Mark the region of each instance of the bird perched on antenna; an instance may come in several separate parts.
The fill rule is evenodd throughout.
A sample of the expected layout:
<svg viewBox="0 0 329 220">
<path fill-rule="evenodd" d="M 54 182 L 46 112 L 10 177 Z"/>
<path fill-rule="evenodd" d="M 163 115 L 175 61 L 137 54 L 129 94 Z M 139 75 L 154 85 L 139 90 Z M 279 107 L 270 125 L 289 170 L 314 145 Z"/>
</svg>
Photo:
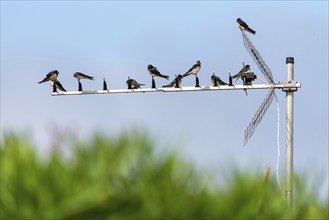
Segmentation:
<svg viewBox="0 0 329 220">
<path fill-rule="evenodd" d="M 157 68 L 150 64 L 148 66 L 148 70 L 152 77 L 155 77 L 156 76 L 164 78 L 168 80 L 169 78 L 169 76 L 168 75 L 164 75 L 159 72 Z"/>
<path fill-rule="evenodd" d="M 85 79 L 94 80 L 94 77 L 84 74 L 80 72 L 75 72 L 73 75 L 75 79 L 76 77 L 79 82 L 80 80 L 81 79 Z"/>
<path fill-rule="evenodd" d="M 168 81 L 169 77 L 168 75 L 164 75 L 159 72 L 157 68 L 150 64 L 149 64 L 147 68 L 148 68 L 148 71 L 149 73 L 152 77 L 152 88 L 156 88 L 154 77 L 156 76 L 167 79 Z"/>
<path fill-rule="evenodd" d="M 171 87 L 180 88 L 180 85 L 182 81 L 183 76 L 179 74 L 170 84 L 162 86 L 165 88 L 168 87 L 166 88 Z"/>
<path fill-rule="evenodd" d="M 214 74 L 216 73 L 213 73 L 212 77 L 211 75 L 211 82 L 212 82 L 214 86 L 224 85 L 228 85 L 228 84 L 222 81 L 219 77 Z"/>
<path fill-rule="evenodd" d="M 240 18 L 239 18 L 235 21 L 237 21 L 237 24 L 240 29 L 246 31 L 255 35 L 256 31 L 255 31 L 249 27 L 246 23 L 247 22 L 245 22 Z"/>
<path fill-rule="evenodd" d="M 42 81 L 38 82 L 39 84 L 42 83 L 49 81 L 53 81 L 52 82 L 56 80 L 59 74 L 58 70 L 52 70 L 54 71 L 50 71 Z"/>
<path fill-rule="evenodd" d="M 242 66 L 244 67 L 236 74 L 232 77 L 233 79 L 236 78 L 236 81 L 244 75 L 242 74 L 244 74 L 249 71 L 250 71 L 250 65 L 244 65 L 246 66 Z"/>
<path fill-rule="evenodd" d="M 83 89 L 82 90 L 82 85 L 80 81 L 80 79 L 85 79 L 94 80 L 94 77 L 84 74 L 80 72 L 76 72 L 73 74 L 74 78 L 76 78 L 78 81 L 78 91 L 82 91 Z"/>
<path fill-rule="evenodd" d="M 196 64 L 195 64 L 185 73 L 184 73 L 182 77 L 185 77 L 191 75 L 195 75 L 196 77 L 196 85 L 194 86 L 199 87 L 200 87 L 199 84 L 199 80 L 197 75 L 201 68 L 201 63 L 198 59 L 196 62 Z"/>
<path fill-rule="evenodd" d="M 142 88 L 139 86 L 144 86 L 145 84 L 138 83 L 136 80 L 132 79 L 128 76 L 128 81 L 127 79 L 126 83 L 128 87 L 128 89 L 135 89 Z"/>
<path fill-rule="evenodd" d="M 66 91 L 60 82 L 56 79 L 57 80 L 52 81 L 51 84 L 54 89 L 53 92 L 56 92 L 56 89 L 58 89 L 62 91 L 66 92 Z"/>
</svg>

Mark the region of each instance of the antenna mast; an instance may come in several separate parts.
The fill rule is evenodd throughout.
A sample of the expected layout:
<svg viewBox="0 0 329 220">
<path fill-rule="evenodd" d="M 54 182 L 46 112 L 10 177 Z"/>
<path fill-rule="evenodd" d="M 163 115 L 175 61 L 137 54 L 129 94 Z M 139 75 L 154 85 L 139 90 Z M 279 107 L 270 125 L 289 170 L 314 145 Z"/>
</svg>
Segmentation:
<svg viewBox="0 0 329 220">
<path fill-rule="evenodd" d="M 291 209 L 293 205 L 293 137 L 294 119 L 293 115 L 294 105 L 294 93 L 298 89 L 295 87 L 296 83 L 294 80 L 294 57 L 286 57 L 286 82 L 283 83 L 288 86 L 282 90 L 286 93 L 286 192 L 285 190 L 286 204 L 288 209 Z"/>
</svg>

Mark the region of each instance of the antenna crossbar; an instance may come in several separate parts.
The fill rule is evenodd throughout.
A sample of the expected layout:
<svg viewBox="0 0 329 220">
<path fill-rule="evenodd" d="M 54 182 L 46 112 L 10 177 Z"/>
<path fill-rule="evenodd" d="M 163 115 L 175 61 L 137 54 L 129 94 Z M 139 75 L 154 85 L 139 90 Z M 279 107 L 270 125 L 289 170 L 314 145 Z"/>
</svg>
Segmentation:
<svg viewBox="0 0 329 220">
<path fill-rule="evenodd" d="M 280 83 L 278 84 L 264 84 L 242 85 L 236 85 L 230 86 L 226 85 L 222 86 L 210 86 L 192 87 L 170 88 L 158 88 L 152 89 L 152 88 L 130 89 L 120 89 L 100 90 L 78 91 L 72 91 L 62 92 L 60 91 L 51 93 L 52 96 L 78 95 L 103 94 L 108 94 L 131 93 L 137 93 L 160 92 L 184 92 L 203 91 L 207 91 L 230 90 L 243 90 L 248 89 L 246 90 L 259 89 L 284 89 L 286 85 L 284 83 Z M 300 83 L 296 83 L 295 85 L 297 89 L 298 88 L 300 87 Z"/>
</svg>

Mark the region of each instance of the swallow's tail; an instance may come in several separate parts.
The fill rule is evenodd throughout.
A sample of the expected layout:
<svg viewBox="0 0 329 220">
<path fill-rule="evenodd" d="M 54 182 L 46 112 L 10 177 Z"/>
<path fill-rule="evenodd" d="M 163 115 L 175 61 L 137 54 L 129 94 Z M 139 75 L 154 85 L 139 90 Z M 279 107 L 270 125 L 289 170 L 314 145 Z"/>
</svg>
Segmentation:
<svg viewBox="0 0 329 220">
<path fill-rule="evenodd" d="M 167 79 L 168 80 L 169 80 L 169 76 L 167 75 L 163 75 L 163 78 Z"/>
<path fill-rule="evenodd" d="M 40 84 L 41 83 L 43 83 L 49 80 L 46 78 L 38 82 Z"/>
<path fill-rule="evenodd" d="M 189 75 L 188 71 L 187 73 L 183 74 L 182 77 L 185 77 Z"/>
<path fill-rule="evenodd" d="M 68 92 L 63 88 L 61 89 L 65 92 Z"/>
<path fill-rule="evenodd" d="M 58 83 L 60 84 L 58 85 L 61 90 L 65 92 L 67 92 L 62 85 L 63 84 Z"/>
<path fill-rule="evenodd" d="M 54 83 L 56 84 L 59 89 L 65 92 L 66 92 L 66 91 L 62 85 L 59 81 L 55 81 Z"/>
</svg>

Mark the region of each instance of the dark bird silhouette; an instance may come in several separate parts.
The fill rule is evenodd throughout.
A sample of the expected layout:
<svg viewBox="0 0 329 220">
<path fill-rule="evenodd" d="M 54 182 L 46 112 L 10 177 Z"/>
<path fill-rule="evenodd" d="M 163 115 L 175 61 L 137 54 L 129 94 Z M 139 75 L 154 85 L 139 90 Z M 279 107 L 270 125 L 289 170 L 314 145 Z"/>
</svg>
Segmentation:
<svg viewBox="0 0 329 220">
<path fill-rule="evenodd" d="M 151 76 L 154 77 L 156 76 L 164 78 L 168 80 L 169 78 L 169 76 L 168 75 L 164 75 L 159 72 L 157 68 L 150 64 L 148 66 L 148 70 Z"/>
<path fill-rule="evenodd" d="M 126 83 L 128 87 L 128 89 L 135 89 L 142 88 L 139 86 L 144 86 L 145 84 L 138 83 L 136 80 L 132 79 L 128 76 L 128 81 L 127 79 Z"/>
<path fill-rule="evenodd" d="M 94 80 L 94 77 L 84 74 L 80 72 L 76 72 L 72 75 L 76 78 L 77 78 L 78 81 L 80 81 L 80 79 L 85 79 Z"/>
<path fill-rule="evenodd" d="M 54 71 L 50 71 L 42 81 L 38 82 L 39 84 L 42 83 L 49 81 L 55 81 L 57 78 L 59 74 L 60 73 L 56 70 L 52 70 Z"/>
<path fill-rule="evenodd" d="M 193 65 L 187 72 L 183 74 L 183 77 L 185 77 L 192 74 L 193 75 L 197 75 L 197 74 L 201 68 L 201 63 L 198 59 L 196 63 L 196 64 Z"/>
<path fill-rule="evenodd" d="M 166 87 L 172 87 L 179 88 L 180 85 L 182 81 L 182 77 L 183 79 L 182 75 L 179 74 L 170 84 L 162 86 L 165 88 Z"/>
<path fill-rule="evenodd" d="M 243 77 L 243 73 L 244 74 L 249 71 L 250 71 L 250 65 L 245 65 L 239 72 L 232 77 L 233 79 L 236 78 L 236 82 L 239 78 L 241 78 L 242 75 Z"/>
<path fill-rule="evenodd" d="M 237 24 L 240 29 L 246 31 L 255 35 L 256 31 L 255 31 L 249 27 L 246 23 L 247 22 L 245 22 L 240 18 L 239 18 L 235 21 L 237 21 Z"/>
<path fill-rule="evenodd" d="M 214 74 L 216 73 L 213 73 L 212 77 L 211 75 L 211 82 L 212 82 L 214 86 L 223 85 L 228 85 L 228 84 L 222 81 L 219 77 Z"/>
</svg>

